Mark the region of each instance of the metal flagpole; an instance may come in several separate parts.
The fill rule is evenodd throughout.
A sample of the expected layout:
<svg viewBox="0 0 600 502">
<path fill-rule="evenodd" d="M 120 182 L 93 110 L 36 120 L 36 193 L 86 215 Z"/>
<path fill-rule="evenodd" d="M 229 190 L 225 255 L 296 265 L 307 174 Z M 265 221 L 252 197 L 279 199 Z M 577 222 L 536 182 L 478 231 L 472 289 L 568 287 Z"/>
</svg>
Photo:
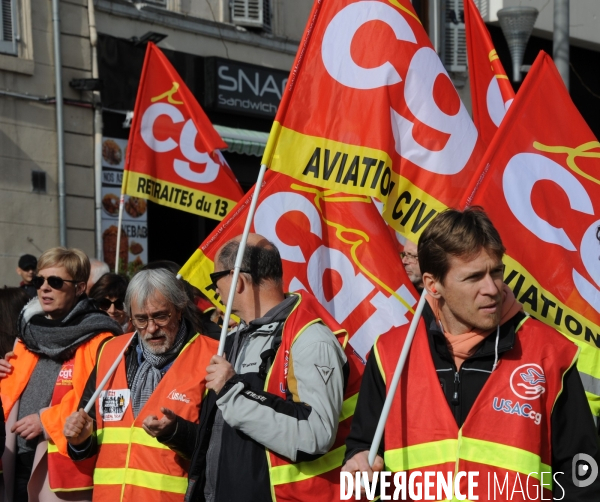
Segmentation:
<svg viewBox="0 0 600 502">
<path fill-rule="evenodd" d="M 369 453 L 368 458 L 369 465 L 372 466 L 375 460 L 383 434 L 392 404 L 400 378 L 403 369 L 423 310 L 426 301 L 425 297 L 428 291 L 424 289 L 416 308 L 413 318 L 396 367 L 377 427 Z"/>
<path fill-rule="evenodd" d="M 255 212 L 259 195 L 261 190 L 263 179 L 267 169 L 267 164 L 262 164 L 255 186 L 247 218 L 235 261 L 234 272 L 229 293 L 229 295 L 223 322 L 218 350 L 217 355 L 223 356 L 225 341 L 227 336 L 229 321 L 231 314 L 236 287 L 243 259 L 247 240 L 250 230 L 251 225 Z"/>
<path fill-rule="evenodd" d="M 94 405 L 96 400 L 102 391 L 104 387 L 117 368 L 131 342 L 136 334 L 136 331 L 132 336 L 112 365 L 106 375 L 98 386 L 96 390 L 86 405 L 84 409 L 85 412 L 88 413 Z"/>
<path fill-rule="evenodd" d="M 117 234 L 116 250 L 115 267 L 115 273 L 119 275 L 119 266 L 120 244 L 122 228 L 122 222 L 124 203 L 124 195 L 125 194 L 121 193 L 119 205 L 118 227 Z"/>
</svg>

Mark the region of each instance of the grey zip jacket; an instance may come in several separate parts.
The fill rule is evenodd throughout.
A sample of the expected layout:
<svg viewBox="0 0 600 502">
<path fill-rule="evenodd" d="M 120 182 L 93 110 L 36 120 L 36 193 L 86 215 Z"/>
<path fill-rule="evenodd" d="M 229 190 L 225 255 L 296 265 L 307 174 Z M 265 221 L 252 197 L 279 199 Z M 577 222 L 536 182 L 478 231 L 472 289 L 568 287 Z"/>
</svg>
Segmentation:
<svg viewBox="0 0 600 502">
<path fill-rule="evenodd" d="M 158 439 L 187 457 L 193 457 L 189 475 L 189 485 L 186 501 L 255 502 L 272 500 L 265 447 L 295 462 L 312 460 L 327 452 L 335 441 L 348 373 L 348 365 L 343 349 L 330 329 L 319 322 L 309 326 L 292 346 L 289 358 L 288 387 L 285 394 L 274 395 L 263 390 L 266 376 L 278 348 L 284 323 L 298 300 L 297 296 L 291 295 L 263 317 L 242 325 L 228 336 L 225 351 L 236 372 L 217 396 L 211 391 L 203 404 L 200 426 L 194 428 L 179 418 L 174 436 Z"/>
</svg>

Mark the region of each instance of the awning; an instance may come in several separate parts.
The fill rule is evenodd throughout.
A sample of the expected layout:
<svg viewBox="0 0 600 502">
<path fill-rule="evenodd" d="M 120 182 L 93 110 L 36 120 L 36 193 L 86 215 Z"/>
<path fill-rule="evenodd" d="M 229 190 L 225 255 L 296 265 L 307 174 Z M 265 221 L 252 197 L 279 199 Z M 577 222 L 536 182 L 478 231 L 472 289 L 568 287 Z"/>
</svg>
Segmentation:
<svg viewBox="0 0 600 502">
<path fill-rule="evenodd" d="M 234 128 L 218 125 L 213 125 L 224 141 L 229 145 L 227 151 L 242 154 L 258 156 L 262 156 L 270 133 Z"/>
</svg>

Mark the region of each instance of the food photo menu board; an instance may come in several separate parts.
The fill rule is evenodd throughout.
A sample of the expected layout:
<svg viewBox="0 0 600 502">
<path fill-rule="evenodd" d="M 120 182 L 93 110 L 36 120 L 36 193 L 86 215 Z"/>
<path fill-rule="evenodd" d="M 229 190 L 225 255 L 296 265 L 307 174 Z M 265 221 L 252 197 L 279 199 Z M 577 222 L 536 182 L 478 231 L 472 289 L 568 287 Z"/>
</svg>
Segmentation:
<svg viewBox="0 0 600 502">
<path fill-rule="evenodd" d="M 102 147 L 102 235 L 104 260 L 112 270 L 115 266 L 119 205 L 127 144 L 127 140 L 104 137 Z M 131 276 L 148 262 L 148 249 L 147 200 L 126 195 L 123 214 L 120 253 L 120 270 Z"/>
</svg>

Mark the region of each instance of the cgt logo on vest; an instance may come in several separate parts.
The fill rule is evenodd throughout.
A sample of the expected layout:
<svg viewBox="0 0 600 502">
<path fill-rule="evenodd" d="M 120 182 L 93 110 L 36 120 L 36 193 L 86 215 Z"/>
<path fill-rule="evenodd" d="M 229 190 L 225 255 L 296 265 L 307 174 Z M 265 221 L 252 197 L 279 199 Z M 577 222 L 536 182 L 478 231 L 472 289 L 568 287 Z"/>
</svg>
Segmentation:
<svg viewBox="0 0 600 502">
<path fill-rule="evenodd" d="M 529 400 L 537 400 L 546 390 L 544 385 L 546 381 L 544 372 L 541 366 L 533 363 L 529 363 L 520 366 L 515 369 L 511 375 L 510 382 L 511 389 L 515 395 L 522 399 Z"/>
<path fill-rule="evenodd" d="M 177 392 L 175 388 L 168 394 L 167 399 L 183 402 L 189 404 L 191 399 L 187 398 L 186 394 Z"/>
<path fill-rule="evenodd" d="M 521 399 L 526 400 L 536 400 L 546 391 L 545 386 L 546 380 L 544 372 L 541 366 L 533 363 L 529 363 L 517 367 L 512 373 L 510 379 L 510 387 L 514 394 Z M 532 419 L 536 425 L 541 424 L 542 414 L 535 411 L 532 405 L 528 403 L 521 404 L 519 401 L 514 402 L 510 400 L 502 398 L 494 397 L 493 406 L 493 410 Z"/>
</svg>

